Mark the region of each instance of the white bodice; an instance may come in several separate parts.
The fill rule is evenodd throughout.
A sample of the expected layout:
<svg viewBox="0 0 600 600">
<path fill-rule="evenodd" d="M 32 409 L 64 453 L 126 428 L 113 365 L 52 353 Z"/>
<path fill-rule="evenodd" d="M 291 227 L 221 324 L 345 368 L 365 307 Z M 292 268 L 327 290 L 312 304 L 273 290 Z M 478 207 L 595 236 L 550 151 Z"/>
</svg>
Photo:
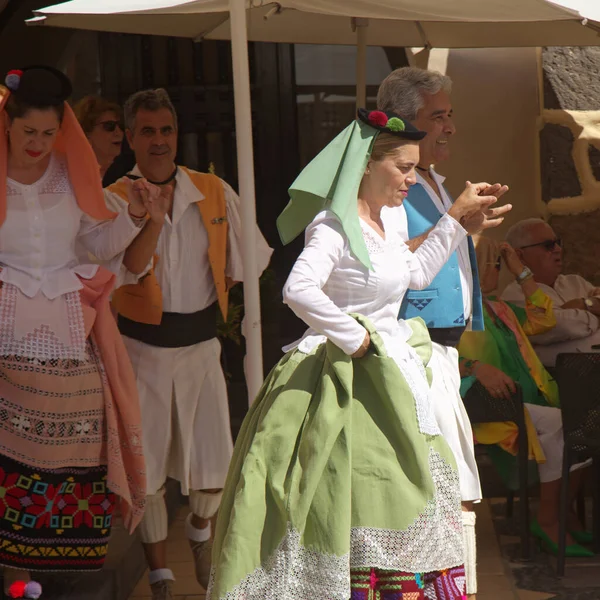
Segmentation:
<svg viewBox="0 0 600 600">
<path fill-rule="evenodd" d="M 22 184 L 11 179 L 7 179 L 7 208 L 6 221 L 1 225 L 0 246 L 0 280 L 17 286 L 23 294 L 31 298 L 41 291 L 47 298 L 51 299 L 82 288 L 77 275 L 87 279 L 94 276 L 98 267 L 94 264 L 81 264 L 78 255 L 78 243 L 100 260 L 112 261 L 125 249 L 139 231 L 125 211 L 112 221 L 96 221 L 84 213 L 79 207 L 69 180 L 65 159 L 59 155 L 52 155 L 48 168 L 38 181 L 29 185 Z"/>
<path fill-rule="evenodd" d="M 386 235 L 385 240 L 361 219 L 361 225 L 373 269 L 369 270 L 354 257 L 339 222 L 333 213 L 326 211 L 319 214 L 307 228 L 305 248 L 295 264 L 284 288 L 284 300 L 310 328 L 303 338 L 301 350 L 309 350 L 325 336 L 333 341 L 348 354 L 353 354 L 364 340 L 365 330 L 348 313 L 358 313 L 369 318 L 381 336 L 407 339 L 411 331 L 406 324 L 397 320 L 400 307 L 407 288 L 422 289 L 428 286 L 458 244 L 467 236 L 465 231 L 449 214 L 440 219 L 440 227 L 432 231 L 428 239 L 415 253 L 411 252 L 402 239 L 401 226 L 397 211 L 381 211 Z"/>
</svg>

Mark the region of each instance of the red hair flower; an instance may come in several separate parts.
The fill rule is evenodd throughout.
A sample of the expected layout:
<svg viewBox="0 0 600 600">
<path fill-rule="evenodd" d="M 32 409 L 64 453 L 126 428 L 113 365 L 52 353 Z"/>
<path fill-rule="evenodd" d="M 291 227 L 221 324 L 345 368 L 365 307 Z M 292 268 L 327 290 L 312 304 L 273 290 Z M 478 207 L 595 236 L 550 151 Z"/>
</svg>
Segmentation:
<svg viewBox="0 0 600 600">
<path fill-rule="evenodd" d="M 388 117 L 384 112 L 375 110 L 371 112 L 368 117 L 369 122 L 374 125 L 378 127 L 385 127 L 388 122 Z"/>
</svg>

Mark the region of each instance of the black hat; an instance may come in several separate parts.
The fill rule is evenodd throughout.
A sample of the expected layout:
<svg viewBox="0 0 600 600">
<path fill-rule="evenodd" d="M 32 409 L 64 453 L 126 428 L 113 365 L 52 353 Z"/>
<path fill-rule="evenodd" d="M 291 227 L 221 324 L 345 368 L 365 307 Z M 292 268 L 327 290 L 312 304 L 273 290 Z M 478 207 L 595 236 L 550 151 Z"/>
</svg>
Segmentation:
<svg viewBox="0 0 600 600">
<path fill-rule="evenodd" d="M 360 108 L 357 114 L 360 121 L 381 132 L 397 136 L 407 140 L 419 141 L 425 137 L 427 133 L 417 129 L 409 122 L 401 118 L 394 113 L 376 110 L 370 111 L 366 109 Z"/>
<path fill-rule="evenodd" d="M 47 66 L 30 66 L 22 69 L 9 71 L 5 79 L 5 85 L 15 96 L 18 100 L 28 104 L 39 106 L 58 106 L 68 99 L 72 92 L 72 84 L 66 75 L 57 69 Z"/>
</svg>

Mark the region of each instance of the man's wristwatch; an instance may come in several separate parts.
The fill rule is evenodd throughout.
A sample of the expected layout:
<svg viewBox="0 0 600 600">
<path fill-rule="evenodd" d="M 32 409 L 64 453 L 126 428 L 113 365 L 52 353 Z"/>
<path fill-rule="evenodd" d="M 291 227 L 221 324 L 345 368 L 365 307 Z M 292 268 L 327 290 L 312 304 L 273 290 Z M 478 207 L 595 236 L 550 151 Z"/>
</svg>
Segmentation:
<svg viewBox="0 0 600 600">
<path fill-rule="evenodd" d="M 587 309 L 590 309 L 594 307 L 594 303 L 592 298 L 585 298 L 584 301 L 584 303 Z"/>
<path fill-rule="evenodd" d="M 517 276 L 516 275 L 516 280 L 519 284 L 532 277 L 533 275 L 532 271 L 527 267 L 524 267 L 523 271 Z"/>
</svg>

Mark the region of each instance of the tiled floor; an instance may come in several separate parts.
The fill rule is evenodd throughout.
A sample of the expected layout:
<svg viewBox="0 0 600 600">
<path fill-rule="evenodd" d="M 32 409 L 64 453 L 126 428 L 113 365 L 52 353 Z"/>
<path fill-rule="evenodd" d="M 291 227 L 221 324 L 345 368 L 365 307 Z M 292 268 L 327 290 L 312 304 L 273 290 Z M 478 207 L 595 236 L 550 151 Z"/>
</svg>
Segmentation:
<svg viewBox="0 0 600 600">
<path fill-rule="evenodd" d="M 600 554 L 587 558 L 567 558 L 566 576 L 560 579 L 556 574 L 556 559 L 540 549 L 532 538 L 530 561 L 520 560 L 520 548 L 518 507 L 515 508 L 515 515 L 511 518 L 507 518 L 505 500 L 498 498 L 490 502 L 489 506 L 496 532 L 499 538 L 502 556 L 510 571 L 513 580 L 517 588 L 531 590 L 528 597 L 543 600 L 600 600 Z M 538 499 L 530 498 L 530 515 L 536 515 Z M 591 515 L 591 499 L 588 499 L 586 514 Z"/>
<path fill-rule="evenodd" d="M 489 503 L 485 501 L 476 507 L 477 521 L 478 579 L 479 589 L 476 600 L 545 600 L 555 597 L 551 595 L 516 589 L 510 569 L 503 559 L 495 530 Z"/>
<path fill-rule="evenodd" d="M 477 518 L 479 591 L 476 600 L 545 600 L 553 597 L 551 595 L 516 590 L 511 579 L 506 565 L 502 559 L 488 503 L 484 502 L 477 509 Z M 178 600 L 198 600 L 206 598 L 204 592 L 195 580 L 192 559 L 184 531 L 184 520 L 188 511 L 187 507 L 183 507 L 171 528 L 168 549 L 168 560 L 177 580 L 175 590 Z M 130 600 L 147 600 L 151 597 L 146 575 L 143 576 L 133 594 Z"/>
</svg>

